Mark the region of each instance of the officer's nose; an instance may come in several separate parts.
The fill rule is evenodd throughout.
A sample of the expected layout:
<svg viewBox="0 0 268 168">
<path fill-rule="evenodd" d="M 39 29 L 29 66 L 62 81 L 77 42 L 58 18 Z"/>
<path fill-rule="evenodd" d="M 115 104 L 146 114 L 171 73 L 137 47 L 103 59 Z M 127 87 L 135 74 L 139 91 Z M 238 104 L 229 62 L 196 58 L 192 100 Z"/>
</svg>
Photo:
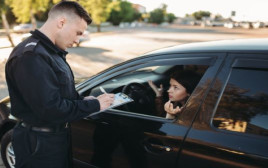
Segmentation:
<svg viewBox="0 0 268 168">
<path fill-rule="evenodd" d="M 78 44 L 79 42 L 80 37 L 77 37 L 74 42 L 74 43 Z"/>
</svg>

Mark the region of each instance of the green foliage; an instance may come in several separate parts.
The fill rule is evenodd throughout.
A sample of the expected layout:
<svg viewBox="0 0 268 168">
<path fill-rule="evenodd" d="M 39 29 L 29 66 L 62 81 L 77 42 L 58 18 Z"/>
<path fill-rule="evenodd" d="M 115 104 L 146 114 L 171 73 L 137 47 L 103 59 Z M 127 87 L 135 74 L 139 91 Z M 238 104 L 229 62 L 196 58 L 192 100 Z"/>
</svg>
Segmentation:
<svg viewBox="0 0 268 168">
<path fill-rule="evenodd" d="M 13 12 L 16 17 L 18 22 L 23 22 L 21 23 L 29 22 L 31 18 L 31 11 L 33 15 L 40 11 L 46 11 L 48 7 L 50 0 L 8 0 Z"/>
<path fill-rule="evenodd" d="M 195 12 L 191 15 L 197 20 L 201 20 L 203 16 L 204 17 L 208 17 L 212 14 L 210 12 L 206 11 L 198 11 L 196 12 Z"/>
<path fill-rule="evenodd" d="M 3 12 L 4 15 L 6 15 L 7 22 L 13 24 L 11 23 L 15 23 L 15 17 L 12 12 L 10 7 L 9 6 L 9 0 L 0 0 L 0 14 Z M 0 17 L 0 22 L 2 25 L 2 17 Z"/>
<path fill-rule="evenodd" d="M 219 14 L 217 14 L 214 19 L 217 21 L 221 21 L 225 19 Z"/>
<path fill-rule="evenodd" d="M 134 14 L 133 19 L 135 20 L 142 21 L 143 19 L 142 14 L 137 11 L 134 11 Z"/>
<path fill-rule="evenodd" d="M 13 13 L 11 9 L 11 8 L 8 7 L 6 13 L 6 18 L 9 24 L 14 24 L 16 22 L 16 18 Z"/>
<path fill-rule="evenodd" d="M 79 2 L 87 11 L 91 16 L 93 21 L 96 25 L 100 25 L 101 23 L 106 21 L 109 16 L 109 6 L 108 8 L 110 1 L 108 0 L 80 0 Z"/>
<path fill-rule="evenodd" d="M 53 4 L 59 3 L 59 2 L 63 0 L 52 0 Z"/>
<path fill-rule="evenodd" d="M 150 11 L 149 22 L 152 23 L 161 24 L 162 22 L 167 21 L 170 23 L 174 23 L 173 22 L 176 18 L 176 16 L 172 13 L 167 13 L 167 5 L 165 4 L 163 4 L 159 7 L 161 8 L 154 9 L 151 13 Z"/>
<path fill-rule="evenodd" d="M 164 10 L 163 11 L 163 14 L 166 15 L 167 13 L 167 8 L 168 6 L 167 5 L 163 3 L 163 4 L 160 5 L 160 9 Z"/>
<path fill-rule="evenodd" d="M 1 12 L 6 13 L 7 12 L 8 6 L 8 1 L 6 0 L 0 0 L 0 13 L 3 13 Z"/>
<path fill-rule="evenodd" d="M 0 0 L 0 7 L 1 13 L 2 11 L 6 5 L 5 4 L 5 0 Z"/>
<path fill-rule="evenodd" d="M 116 1 L 118 2 L 118 6 L 117 4 L 116 8 L 112 8 L 109 19 L 107 20 L 109 21 L 114 25 L 119 25 L 121 21 L 122 22 L 131 22 L 142 16 L 137 12 L 135 10 L 132 6 L 132 4 L 126 1 Z"/>
<path fill-rule="evenodd" d="M 44 11 L 37 11 L 39 12 L 35 13 L 35 16 L 38 21 L 45 22 L 47 20 L 48 16 L 48 14 L 51 8 L 57 3 L 61 1 L 62 0 L 54 0 L 50 1 L 48 5 L 46 10 Z"/>
<path fill-rule="evenodd" d="M 112 10 L 110 14 L 110 18 L 109 16 L 108 21 L 112 23 L 114 25 L 119 25 L 122 20 L 122 18 L 120 16 L 120 11 Z"/>
<path fill-rule="evenodd" d="M 155 9 L 151 12 L 150 13 L 149 22 L 151 23 L 155 23 L 159 24 L 163 22 L 164 20 L 164 16 L 165 18 L 164 14 L 164 10 L 162 8 L 158 8 L 156 9 Z"/>
<path fill-rule="evenodd" d="M 135 11 L 132 6 L 132 4 L 126 1 L 122 1 L 120 4 L 121 10 L 121 14 L 120 12 L 122 19 L 122 21 L 125 22 L 130 22 L 134 21 L 134 17 Z"/>
<path fill-rule="evenodd" d="M 167 16 L 167 20 L 169 23 L 173 23 L 176 18 L 176 16 L 172 13 L 168 13 Z"/>
</svg>

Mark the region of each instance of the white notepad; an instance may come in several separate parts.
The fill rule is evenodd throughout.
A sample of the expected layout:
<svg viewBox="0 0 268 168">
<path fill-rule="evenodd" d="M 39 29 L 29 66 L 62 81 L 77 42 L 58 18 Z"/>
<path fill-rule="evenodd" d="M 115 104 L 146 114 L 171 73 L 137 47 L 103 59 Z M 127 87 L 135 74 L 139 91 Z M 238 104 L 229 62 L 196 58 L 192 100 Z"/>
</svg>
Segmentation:
<svg viewBox="0 0 268 168">
<path fill-rule="evenodd" d="M 90 114 L 88 117 L 98 114 L 109 109 L 120 106 L 122 105 L 133 101 L 133 99 L 129 97 L 129 96 L 125 94 L 120 92 L 121 93 L 116 93 L 114 97 L 114 101 L 112 105 L 106 109 L 105 109 L 101 111 Z"/>
</svg>

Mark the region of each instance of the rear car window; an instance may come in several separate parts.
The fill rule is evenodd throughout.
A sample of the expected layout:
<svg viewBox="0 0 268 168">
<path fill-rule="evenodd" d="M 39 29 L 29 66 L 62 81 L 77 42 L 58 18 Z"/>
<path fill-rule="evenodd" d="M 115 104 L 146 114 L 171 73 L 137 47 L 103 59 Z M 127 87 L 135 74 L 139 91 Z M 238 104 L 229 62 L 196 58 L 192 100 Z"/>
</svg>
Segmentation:
<svg viewBox="0 0 268 168">
<path fill-rule="evenodd" d="M 232 71 L 219 104 L 216 112 L 213 119 L 213 125 L 219 129 L 231 131 L 244 133 L 255 134 L 263 136 L 268 136 L 268 69 L 260 69 L 238 68 L 234 68 Z"/>
</svg>

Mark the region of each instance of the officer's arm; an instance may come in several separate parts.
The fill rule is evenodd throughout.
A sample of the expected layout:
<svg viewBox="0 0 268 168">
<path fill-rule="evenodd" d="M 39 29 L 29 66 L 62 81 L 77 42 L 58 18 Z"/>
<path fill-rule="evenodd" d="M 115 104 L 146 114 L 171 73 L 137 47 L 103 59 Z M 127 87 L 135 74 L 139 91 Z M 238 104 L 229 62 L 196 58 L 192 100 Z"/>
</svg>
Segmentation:
<svg viewBox="0 0 268 168">
<path fill-rule="evenodd" d="M 31 52 L 25 52 L 23 56 L 19 58 L 14 61 L 12 67 L 12 73 L 20 94 L 21 94 L 26 103 L 32 110 L 35 114 L 38 117 L 42 120 L 51 122 L 52 123 L 58 123 L 67 122 L 83 118 L 87 116 L 93 112 L 99 111 L 100 107 L 98 100 L 73 100 L 63 99 L 60 94 L 60 88 L 58 79 L 56 75 L 45 59 L 39 55 L 35 55 Z"/>
</svg>

